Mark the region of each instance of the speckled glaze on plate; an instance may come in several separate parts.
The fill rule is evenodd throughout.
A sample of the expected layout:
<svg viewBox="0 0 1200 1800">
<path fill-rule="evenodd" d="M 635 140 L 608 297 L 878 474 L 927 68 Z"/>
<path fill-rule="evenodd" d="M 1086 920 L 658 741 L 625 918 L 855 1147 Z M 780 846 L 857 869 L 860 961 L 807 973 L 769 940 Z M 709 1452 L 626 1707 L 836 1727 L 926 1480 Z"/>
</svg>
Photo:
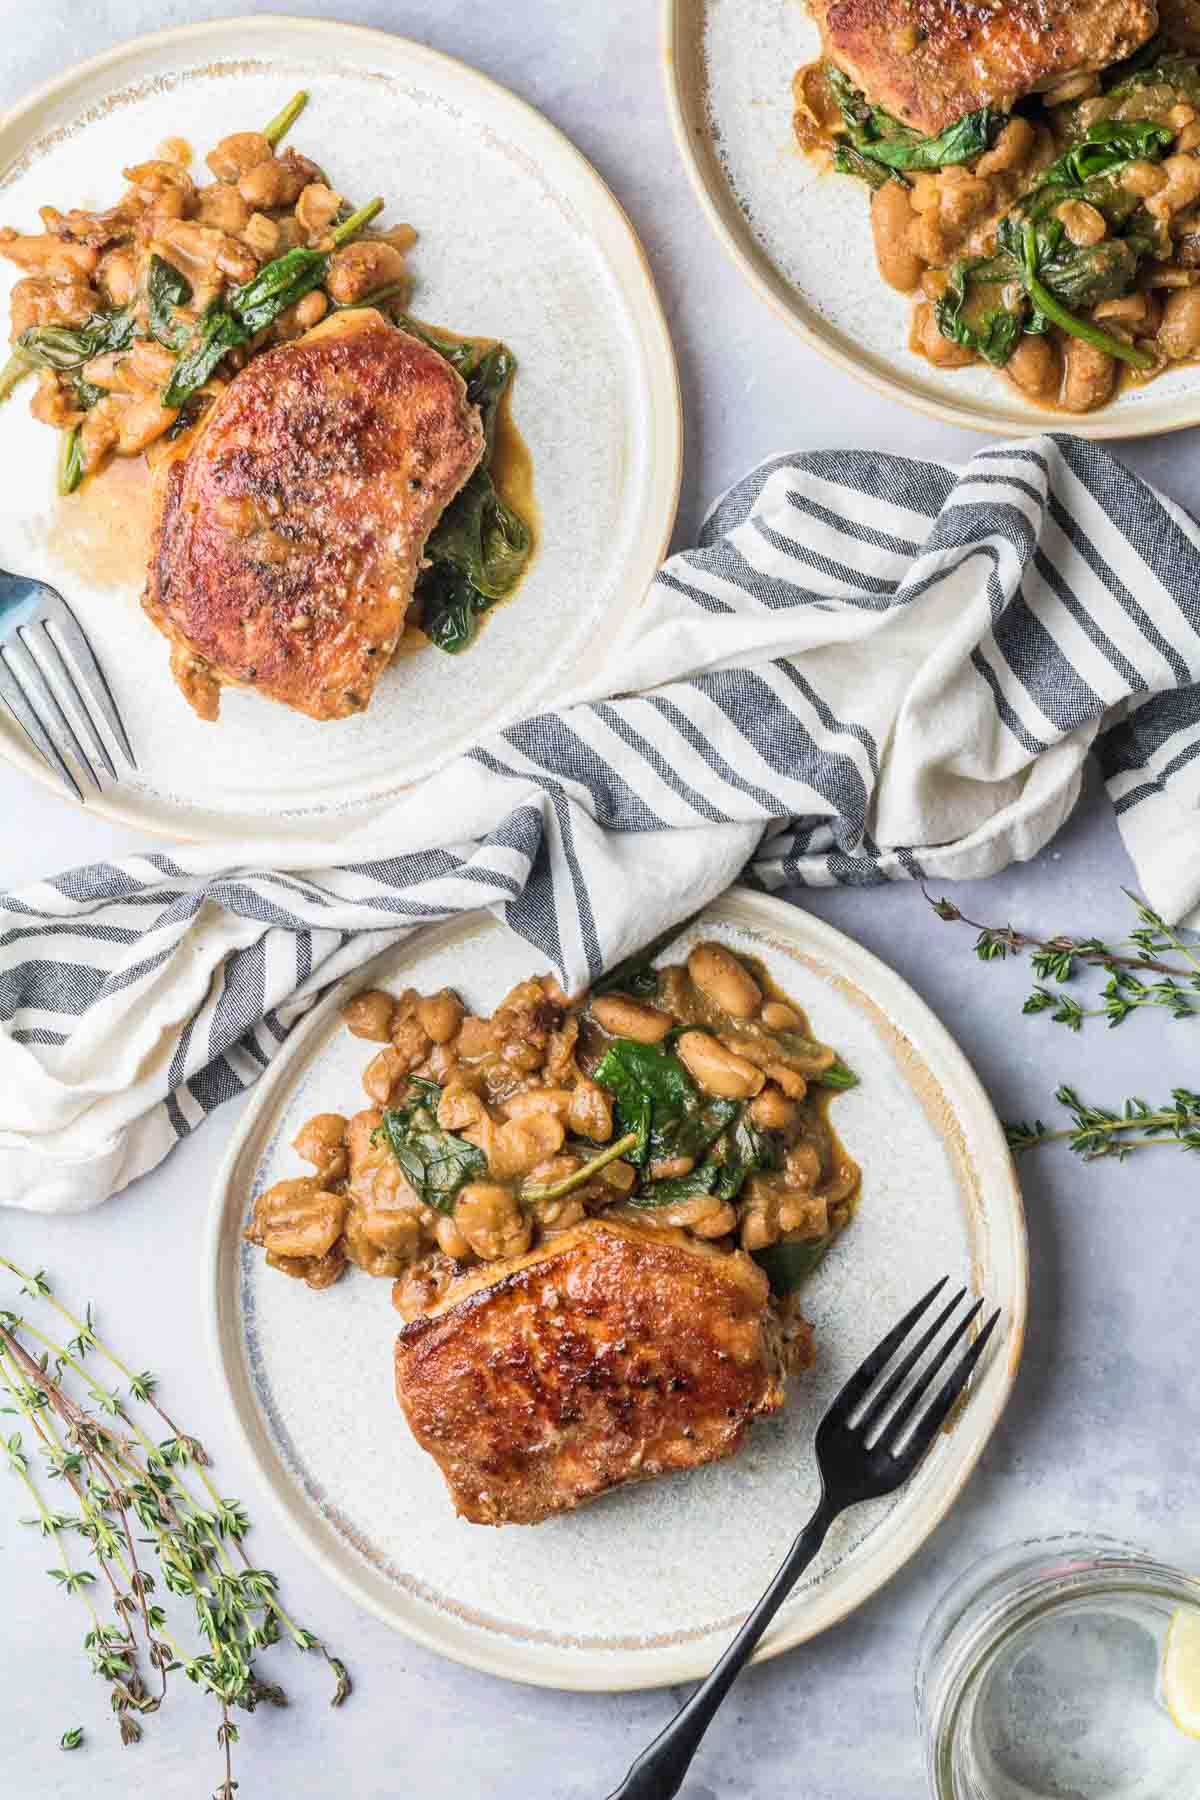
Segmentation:
<svg viewBox="0 0 1200 1800">
<path fill-rule="evenodd" d="M 973 1072 L 942 1026 L 897 975 L 831 927 L 780 901 L 735 888 L 677 946 L 712 936 L 759 957 L 863 1078 L 835 1104 L 835 1124 L 865 1172 L 861 1208 L 806 1290 L 806 1310 L 816 1326 L 817 1364 L 793 1382 L 784 1412 L 758 1426 L 737 1458 L 689 1474 L 626 1489 L 538 1527 L 487 1529 L 457 1521 L 437 1467 L 412 1441 L 393 1394 L 391 1344 L 399 1324 L 386 1283 L 351 1273 L 324 1295 L 276 1274 L 239 1238 L 253 1195 L 301 1167 L 289 1141 L 315 1110 L 358 1110 L 366 1047 L 342 1029 L 338 1010 L 353 986 L 329 995 L 262 1080 L 217 1178 L 205 1271 L 214 1354 L 248 1450 L 296 1537 L 327 1573 L 391 1626 L 457 1661 L 516 1680 L 561 1688 L 615 1691 L 689 1680 L 703 1674 L 761 1591 L 817 1498 L 812 1443 L 816 1424 L 845 1377 L 900 1313 L 943 1272 L 969 1282 L 1005 1309 L 1001 1329 L 970 1401 L 906 1491 L 839 1520 L 815 1569 L 781 1613 L 758 1653 L 768 1658 L 843 1618 L 912 1556 L 955 1499 L 994 1428 L 1013 1384 L 1023 1342 L 1027 1277 L 1024 1218 L 1011 1160 L 995 1115 Z M 453 985 L 482 1010 L 537 967 L 531 949 L 490 919 L 477 917 L 435 929 L 380 959 L 351 985 Z"/>
<path fill-rule="evenodd" d="M 1072 414 L 1030 405 L 996 372 L 983 366 L 941 371 L 907 348 L 913 300 L 888 288 L 876 271 L 867 200 L 860 183 L 820 168 L 797 148 L 793 134 L 791 81 L 796 68 L 820 55 L 819 33 L 801 0 L 660 0 L 668 109 L 680 152 L 702 206 L 719 238 L 751 285 L 811 346 L 835 364 L 888 396 L 948 423 L 987 432 L 1022 434 L 1058 427 L 1091 438 L 1144 436 L 1181 429 L 1200 423 L 1200 364 L 1176 367 L 1147 385 L 1126 389 L 1111 405 L 1092 415 Z"/>
<path fill-rule="evenodd" d="M 0 121 L 0 221 L 36 231 L 38 204 L 100 205 L 121 193 L 121 168 L 150 156 L 165 136 L 184 136 L 199 159 L 226 132 L 261 124 L 301 85 L 312 97 L 290 140 L 317 158 L 349 197 L 385 196 L 384 223 L 410 221 L 421 234 L 410 259 L 416 316 L 509 341 L 519 361 L 512 412 L 532 454 L 541 526 L 538 552 L 518 592 L 489 618 L 474 649 L 455 659 L 431 649 L 393 662 L 365 715 L 322 725 L 247 693 L 225 689 L 219 725 L 199 722 L 169 678 L 168 645 L 142 614 L 136 552 L 115 557 L 89 521 L 108 484 L 136 539 L 137 520 L 122 470 L 65 502 L 54 499 L 55 434 L 29 418 L 25 386 L 0 411 L 5 480 L 0 491 L 0 566 L 50 579 L 75 606 L 110 676 L 140 763 L 138 775 L 88 800 L 95 812 L 187 838 L 250 835 L 262 842 L 353 824 L 487 731 L 550 702 L 583 676 L 642 597 L 670 538 L 678 491 L 682 427 L 671 341 L 639 243 L 625 215 L 585 159 L 538 113 L 484 76 L 421 45 L 374 30 L 267 15 L 184 27 L 129 43 L 54 80 Z M 43 780 L 52 778 L 1 707 L 0 753 Z M 19 270 L 0 262 L 0 317 Z"/>
</svg>

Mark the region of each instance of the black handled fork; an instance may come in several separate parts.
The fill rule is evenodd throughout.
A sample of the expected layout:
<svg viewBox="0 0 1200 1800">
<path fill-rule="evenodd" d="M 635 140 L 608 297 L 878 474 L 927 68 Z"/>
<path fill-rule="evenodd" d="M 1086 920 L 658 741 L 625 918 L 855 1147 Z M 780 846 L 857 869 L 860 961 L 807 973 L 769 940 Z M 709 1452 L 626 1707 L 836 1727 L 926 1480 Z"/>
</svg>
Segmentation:
<svg viewBox="0 0 1200 1800">
<path fill-rule="evenodd" d="M 911 1423 L 936 1378 L 984 1306 L 981 1298 L 969 1309 L 890 1415 L 885 1417 L 904 1384 L 965 1297 L 966 1288 L 959 1291 L 924 1330 L 874 1397 L 870 1393 L 909 1335 L 947 1285 L 945 1277 L 900 1320 L 846 1383 L 818 1427 L 815 1445 L 822 1490 L 816 1512 L 791 1547 L 778 1572 L 723 1657 L 663 1731 L 633 1763 L 624 1781 L 608 1800 L 667 1800 L 677 1794 L 704 1734 L 733 1683 L 796 1582 L 816 1556 L 833 1521 L 850 1506 L 891 1493 L 909 1479 L 929 1451 L 981 1357 L 1001 1313 L 995 1311 L 949 1373 L 920 1417 Z"/>
</svg>

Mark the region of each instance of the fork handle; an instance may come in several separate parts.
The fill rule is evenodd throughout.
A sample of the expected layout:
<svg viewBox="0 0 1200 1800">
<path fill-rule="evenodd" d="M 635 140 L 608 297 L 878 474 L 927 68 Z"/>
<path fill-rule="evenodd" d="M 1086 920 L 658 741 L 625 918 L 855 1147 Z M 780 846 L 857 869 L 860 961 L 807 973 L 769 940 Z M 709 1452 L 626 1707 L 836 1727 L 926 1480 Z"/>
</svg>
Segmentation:
<svg viewBox="0 0 1200 1800">
<path fill-rule="evenodd" d="M 842 1508 L 829 1505 L 824 1493 L 812 1518 L 793 1543 L 777 1574 L 718 1663 L 659 1735 L 633 1763 L 624 1781 L 608 1800 L 669 1800 L 677 1794 L 706 1730 L 733 1683 L 796 1582 L 817 1555 L 831 1525 Z"/>
</svg>

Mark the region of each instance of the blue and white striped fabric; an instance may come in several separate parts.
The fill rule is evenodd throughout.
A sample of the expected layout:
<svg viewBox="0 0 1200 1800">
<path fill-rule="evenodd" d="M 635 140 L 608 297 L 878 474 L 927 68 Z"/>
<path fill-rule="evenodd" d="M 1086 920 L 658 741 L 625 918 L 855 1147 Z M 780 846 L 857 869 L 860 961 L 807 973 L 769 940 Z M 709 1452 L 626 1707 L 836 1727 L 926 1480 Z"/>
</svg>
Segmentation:
<svg viewBox="0 0 1200 1800">
<path fill-rule="evenodd" d="M 1143 892 L 1172 921 L 1200 913 L 1200 528 L 1183 513 L 1090 444 L 1049 437 L 984 450 L 964 470 L 866 452 L 778 456 L 752 472 L 717 503 L 695 548 L 661 570 L 635 625 L 588 691 L 485 742 L 338 846 L 337 868 L 319 842 L 295 845 L 285 866 L 264 867 L 253 843 L 160 851 L 76 870 L 7 897 L 0 919 L 0 1168 L 6 1200 L 46 1211 L 90 1206 L 150 1167 L 223 1101 L 253 1082 L 321 989 L 422 924 L 487 906 L 575 988 L 748 871 L 769 887 L 983 876 L 1039 850 L 1073 809 L 1088 752 L 1098 755 Z"/>
</svg>

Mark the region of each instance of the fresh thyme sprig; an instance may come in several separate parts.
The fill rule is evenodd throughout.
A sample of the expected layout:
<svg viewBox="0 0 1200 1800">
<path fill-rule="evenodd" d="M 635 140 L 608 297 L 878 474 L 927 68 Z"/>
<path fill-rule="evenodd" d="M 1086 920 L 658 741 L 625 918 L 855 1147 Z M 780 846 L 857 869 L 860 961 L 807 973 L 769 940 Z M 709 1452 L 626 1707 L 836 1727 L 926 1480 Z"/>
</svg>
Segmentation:
<svg viewBox="0 0 1200 1800">
<path fill-rule="evenodd" d="M 57 1299 L 43 1270 L 30 1273 L 1 1255 L 0 1264 L 18 1278 L 24 1298 L 56 1309 L 76 1334 L 62 1345 L 24 1314 L 0 1310 L 0 1391 L 11 1403 L 0 1410 L 22 1419 L 27 1432 L 0 1433 L 0 1459 L 21 1482 L 37 1510 L 21 1522 L 39 1531 L 51 1546 L 57 1565 L 48 1572 L 64 1593 L 80 1597 L 91 1619 L 83 1644 L 94 1673 L 107 1683 L 123 1744 L 137 1743 L 142 1734 L 139 1719 L 158 1710 L 166 1696 L 169 1676 L 179 1670 L 217 1701 L 221 1714 L 217 1737 L 225 1772 L 214 1800 L 234 1800 L 232 1748 L 239 1738 L 230 1710 L 289 1703 L 282 1688 L 259 1677 L 254 1658 L 286 1634 L 299 1650 L 320 1652 L 334 1675 L 333 1705 L 340 1705 L 351 1691 L 345 1665 L 283 1609 L 271 1571 L 253 1566 L 243 1543 L 251 1522 L 239 1501 L 221 1496 L 206 1472 L 210 1461 L 199 1440 L 181 1431 L 156 1398 L 157 1380 L 149 1370 L 135 1372 L 99 1337 L 90 1305 L 81 1320 Z M 171 1630 L 166 1609 L 152 1599 L 160 1580 L 167 1592 L 190 1605 L 201 1646 L 190 1654 Z M 77 1510 L 48 1506 L 33 1467 L 34 1452 L 43 1458 L 45 1480 L 61 1480 Z M 76 1567 L 66 1547 L 70 1532 L 82 1537 L 99 1570 Z M 131 1410 L 131 1404 L 150 1409 L 171 1435 L 156 1443 Z M 107 1363 L 128 1387 L 107 1387 L 84 1366 L 90 1356 Z M 117 1623 L 105 1623 L 98 1606 L 101 1576 Z M 153 1548 L 157 1575 L 139 1562 L 138 1544 Z M 82 1727 L 63 1734 L 63 1749 L 79 1747 Z M 142 1676 L 141 1658 L 159 1677 L 152 1692 Z M 71 1382 L 83 1388 L 85 1404 L 68 1390 Z M 184 1471 L 204 1489 L 197 1496 Z"/>
<path fill-rule="evenodd" d="M 1029 951 L 1034 972 L 1045 981 L 1065 984 L 1073 979 L 1080 966 L 1100 968 L 1110 976 L 1094 1008 L 1041 984 L 1035 986 L 1022 1007 L 1029 1016 L 1048 1012 L 1052 1021 L 1078 1033 L 1087 1018 L 1106 1017 L 1110 1027 L 1120 1025 L 1134 1012 L 1144 1007 L 1164 1009 L 1174 1020 L 1183 1021 L 1200 1016 L 1200 948 L 1190 945 L 1135 893 L 1125 891 L 1136 910 L 1140 925 L 1118 944 L 1064 934 L 1044 939 L 1008 926 L 988 926 L 967 918 L 953 902 L 924 894 L 941 920 L 965 923 L 978 933 L 974 950 L 982 962 L 993 962 Z M 1167 961 L 1167 954 L 1184 960 Z"/>
<path fill-rule="evenodd" d="M 1123 1023 L 1133 1012 L 1146 1007 L 1165 1010 L 1173 1020 L 1184 1021 L 1200 1015 L 1200 945 L 1188 942 L 1134 892 L 1123 890 L 1137 911 L 1138 927 L 1115 947 L 1100 939 L 1066 934 L 1044 939 L 1010 926 L 987 926 L 966 917 L 950 899 L 934 900 L 925 888 L 925 897 L 942 920 L 965 923 L 978 933 L 974 950 L 982 962 L 993 962 L 1030 952 L 1032 966 L 1043 979 L 1028 995 L 1021 1010 L 1027 1015 L 1049 1014 L 1051 1020 L 1077 1033 L 1088 1018 L 1105 1017 L 1112 1028 Z M 1152 1107 L 1140 1098 L 1129 1098 L 1120 1112 L 1084 1104 L 1071 1086 L 1061 1085 L 1055 1097 L 1072 1115 L 1072 1125 L 1053 1130 L 1040 1119 L 1006 1124 L 1006 1134 L 1014 1155 L 1053 1141 L 1067 1140 L 1072 1151 L 1089 1161 L 1108 1156 L 1122 1159 L 1134 1150 L 1170 1144 L 1185 1151 L 1200 1151 L 1200 1095 L 1183 1088 L 1173 1089 L 1170 1104 Z M 1080 966 L 1101 968 L 1109 977 L 1094 1008 L 1044 982 L 1069 983 Z"/>
<path fill-rule="evenodd" d="M 1181 1088 L 1173 1089 L 1169 1106 L 1152 1107 L 1138 1097 L 1127 1100 L 1120 1112 L 1084 1104 L 1072 1088 L 1063 1084 L 1056 1092 L 1056 1099 L 1072 1113 L 1073 1125 L 1056 1131 L 1041 1121 L 1009 1123 L 1005 1128 L 1010 1146 L 1016 1154 L 1050 1141 L 1067 1139 L 1072 1151 L 1089 1161 L 1108 1156 L 1122 1160 L 1135 1149 L 1174 1143 L 1186 1151 L 1200 1152 L 1200 1093 Z"/>
</svg>

